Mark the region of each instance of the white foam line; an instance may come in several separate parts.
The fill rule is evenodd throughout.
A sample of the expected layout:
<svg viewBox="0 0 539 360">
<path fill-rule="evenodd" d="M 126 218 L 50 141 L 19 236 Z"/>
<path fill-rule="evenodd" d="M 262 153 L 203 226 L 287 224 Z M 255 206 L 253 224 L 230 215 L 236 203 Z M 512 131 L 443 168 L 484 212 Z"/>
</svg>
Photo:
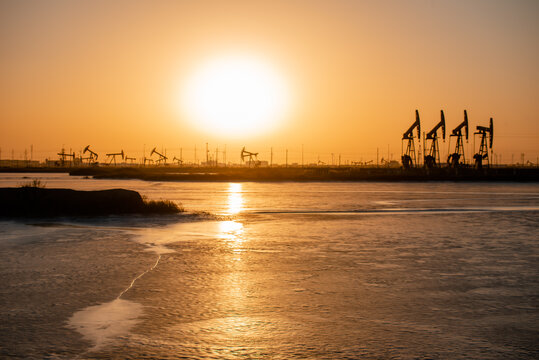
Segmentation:
<svg viewBox="0 0 539 360">
<path fill-rule="evenodd" d="M 158 264 L 161 258 L 161 254 L 158 254 L 158 257 L 154 265 L 153 266 L 137 276 L 138 277 L 135 277 L 127 288 L 121 292 L 117 299 L 120 299 L 122 295 L 124 295 L 127 291 L 131 289 L 136 281 L 147 273 L 153 270 Z"/>
</svg>

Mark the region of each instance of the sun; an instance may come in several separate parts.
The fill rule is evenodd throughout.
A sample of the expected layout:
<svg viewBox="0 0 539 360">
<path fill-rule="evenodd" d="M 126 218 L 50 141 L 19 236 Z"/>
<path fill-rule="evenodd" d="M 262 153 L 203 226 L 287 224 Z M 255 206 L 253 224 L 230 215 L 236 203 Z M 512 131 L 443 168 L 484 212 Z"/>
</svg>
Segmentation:
<svg viewBox="0 0 539 360">
<path fill-rule="evenodd" d="M 209 132 L 219 136 L 234 137 L 250 136 L 260 134 L 264 134 L 276 129 L 285 117 L 290 106 L 290 94 L 283 76 L 277 72 L 275 68 L 257 58 L 248 56 L 225 56 L 214 58 L 200 65 L 187 80 L 183 86 L 181 99 L 182 109 L 189 120 L 203 132 Z"/>
</svg>

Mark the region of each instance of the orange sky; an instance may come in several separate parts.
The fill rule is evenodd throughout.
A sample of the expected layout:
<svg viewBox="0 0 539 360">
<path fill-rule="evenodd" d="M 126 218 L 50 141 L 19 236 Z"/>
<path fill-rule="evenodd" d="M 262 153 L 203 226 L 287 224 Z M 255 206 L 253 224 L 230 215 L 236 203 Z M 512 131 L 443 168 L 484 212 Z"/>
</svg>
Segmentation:
<svg viewBox="0 0 539 360">
<path fill-rule="evenodd" d="M 486 125 L 492 116 L 495 123 L 494 153 L 502 154 L 502 162 L 519 161 L 521 152 L 534 163 L 539 153 L 539 1 L 128 1 L 4 1 L 0 3 L 0 145 L 2 158 L 23 158 L 24 150 L 34 146 L 34 158 L 53 157 L 64 145 L 77 151 L 89 144 L 99 153 L 124 150 L 131 156 L 141 157 L 143 148 L 166 148 L 171 158 L 182 146 L 184 158 L 191 160 L 195 144 L 200 149 L 209 141 L 211 149 L 227 147 L 229 160 L 238 161 L 241 146 L 261 153 L 261 159 L 269 159 L 269 150 L 273 145 L 276 162 L 284 162 L 284 148 L 290 149 L 289 162 L 301 162 L 301 144 L 305 147 L 305 162 L 331 161 L 331 153 L 342 154 L 343 161 L 376 159 L 376 148 L 380 148 L 380 157 L 386 156 L 388 144 L 394 159 L 400 158 L 402 133 L 413 123 L 415 108 L 419 109 L 424 132 L 438 123 L 440 109 L 444 109 L 449 130 L 461 123 L 463 109 L 467 109 L 471 126 Z M 177 111 L 178 88 L 200 62 L 222 53 L 253 53 L 272 64 L 287 80 L 294 95 L 293 109 L 277 130 L 260 136 L 229 139 L 196 128 Z M 447 142 L 441 145 L 443 156 L 447 151 Z"/>
</svg>

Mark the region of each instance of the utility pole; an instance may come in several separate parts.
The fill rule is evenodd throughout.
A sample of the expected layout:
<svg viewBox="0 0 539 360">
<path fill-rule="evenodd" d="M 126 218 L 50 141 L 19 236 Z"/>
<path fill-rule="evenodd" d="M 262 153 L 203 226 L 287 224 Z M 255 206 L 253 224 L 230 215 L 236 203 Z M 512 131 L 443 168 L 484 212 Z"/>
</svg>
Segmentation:
<svg viewBox="0 0 539 360">
<path fill-rule="evenodd" d="M 196 166 L 197 163 L 197 148 L 195 144 L 194 151 L 194 162 Z"/>
<path fill-rule="evenodd" d="M 270 150 L 270 167 L 272 167 L 273 161 L 273 147 L 271 147 Z"/>
<path fill-rule="evenodd" d="M 301 166 L 304 167 L 304 146 L 302 143 L 302 155 Z"/>
<path fill-rule="evenodd" d="M 285 166 L 288 167 L 288 149 L 286 149 L 286 161 Z"/>
<path fill-rule="evenodd" d="M 379 149 L 377 146 L 377 159 L 376 157 L 377 161 L 376 164 L 378 168 L 379 164 Z"/>
<path fill-rule="evenodd" d="M 341 165 L 341 154 L 339 154 L 338 163 L 339 168 Z"/>
<path fill-rule="evenodd" d="M 227 146 L 225 143 L 224 147 L 223 158 L 224 165 L 226 168 L 227 164 L 226 155 L 227 150 Z"/>
<path fill-rule="evenodd" d="M 216 155 L 215 166 L 218 167 L 218 156 L 219 150 L 217 145 L 216 150 Z"/>
</svg>

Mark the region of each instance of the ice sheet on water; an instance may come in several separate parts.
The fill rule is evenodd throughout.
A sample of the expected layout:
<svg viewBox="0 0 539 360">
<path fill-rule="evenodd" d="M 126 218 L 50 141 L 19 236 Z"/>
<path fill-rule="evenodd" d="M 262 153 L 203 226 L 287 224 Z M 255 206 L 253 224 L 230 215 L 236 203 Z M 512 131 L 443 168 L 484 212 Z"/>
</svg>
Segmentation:
<svg viewBox="0 0 539 360">
<path fill-rule="evenodd" d="M 42 240 L 45 234 L 56 231 L 54 228 L 39 228 L 23 223 L 15 221 L 0 221 L 1 234 L 0 239 L 0 245 L 19 244 L 36 242 Z"/>
<path fill-rule="evenodd" d="M 77 312 L 68 320 L 68 327 L 80 333 L 87 340 L 94 344 L 90 351 L 98 350 L 111 343 L 121 337 L 126 336 L 129 332 L 139 321 L 138 319 L 142 313 L 143 306 L 135 302 L 117 298 L 110 302 L 98 305 L 88 307 Z"/>
</svg>

